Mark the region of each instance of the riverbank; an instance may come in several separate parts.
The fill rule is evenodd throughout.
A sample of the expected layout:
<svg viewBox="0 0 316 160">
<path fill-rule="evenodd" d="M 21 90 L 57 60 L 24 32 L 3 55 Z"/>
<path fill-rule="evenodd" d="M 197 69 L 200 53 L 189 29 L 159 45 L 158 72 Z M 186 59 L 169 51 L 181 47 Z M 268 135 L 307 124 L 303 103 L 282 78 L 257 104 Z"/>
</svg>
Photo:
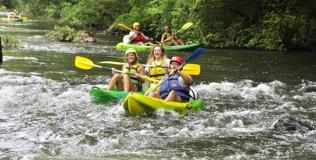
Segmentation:
<svg viewBox="0 0 316 160">
<path fill-rule="evenodd" d="M 141 117 L 126 116 L 122 102 L 118 102 L 106 104 L 96 104 L 91 101 L 88 91 L 94 86 L 103 86 L 108 83 L 112 74 L 111 71 L 98 69 L 84 70 L 77 69 L 74 65 L 74 58 L 78 55 L 89 58 L 97 64 L 102 61 L 110 61 L 123 62 L 124 52 L 117 51 L 113 46 L 122 40 L 122 36 L 96 34 L 97 43 L 74 43 L 52 41 L 45 38 L 45 34 L 53 29 L 54 24 L 44 21 L 30 21 L 17 25 L 1 24 L 0 33 L 5 33 L 16 37 L 21 43 L 21 47 L 3 50 L 4 61 L 0 70 L 0 159 L 123 159 L 184 159 L 253 159 L 313 159 L 316 155 L 315 138 L 316 134 L 315 130 L 310 130 L 307 124 L 315 124 L 316 104 L 316 94 L 308 89 L 316 85 L 316 64 L 316 54 L 305 52 L 295 52 L 287 54 L 283 52 L 271 51 L 216 49 L 207 49 L 204 55 L 191 63 L 201 64 L 201 75 L 193 77 L 194 81 L 194 87 L 205 104 L 207 111 L 195 112 L 186 116 L 181 116 L 173 112 L 159 110 L 151 116 Z M 187 56 L 191 52 L 167 52 L 169 58 L 174 55 Z M 148 53 L 138 53 L 139 59 L 144 64 L 148 56 Z M 117 67 L 108 64 L 107 67 Z"/>
<path fill-rule="evenodd" d="M 301 2 L 294 0 L 286 0 L 283 4 L 277 1 L 257 3 L 256 1 L 243 2 L 238 4 L 225 0 L 217 0 L 207 3 L 204 1 L 197 1 L 193 3 L 182 1 L 167 0 L 163 2 L 149 1 L 105 1 L 101 3 L 79 0 L 80 1 L 63 2 L 57 1 L 47 5 L 43 2 L 33 6 L 32 2 L 25 1 L 18 1 L 14 3 L 9 1 L 4 4 L 7 8 L 15 8 L 32 16 L 44 18 L 50 17 L 58 21 L 59 24 L 73 26 L 79 28 L 91 28 L 99 30 L 104 30 L 118 23 L 122 23 L 130 26 L 135 22 L 139 22 L 146 35 L 150 35 L 158 39 L 166 25 L 170 25 L 173 31 L 178 31 L 184 23 L 192 22 L 195 26 L 178 35 L 183 39 L 190 43 L 200 43 L 213 48 L 240 48 L 287 51 L 299 50 L 315 51 L 316 41 L 316 23 L 314 10 L 310 6 L 315 6 L 315 2 L 312 0 Z"/>
</svg>

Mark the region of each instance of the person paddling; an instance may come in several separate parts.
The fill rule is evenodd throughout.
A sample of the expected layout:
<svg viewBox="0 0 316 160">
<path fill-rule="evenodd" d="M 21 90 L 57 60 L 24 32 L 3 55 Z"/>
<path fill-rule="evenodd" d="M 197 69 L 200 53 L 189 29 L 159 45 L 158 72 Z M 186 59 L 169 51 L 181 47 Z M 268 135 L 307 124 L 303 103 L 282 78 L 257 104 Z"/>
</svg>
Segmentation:
<svg viewBox="0 0 316 160">
<path fill-rule="evenodd" d="M 146 42 L 148 41 L 154 40 L 150 38 L 142 33 L 140 29 L 140 23 L 136 22 L 134 23 L 133 24 L 133 29 L 135 30 L 130 31 L 129 35 L 128 36 L 128 37 L 130 41 L 130 43 L 135 44 L 141 45 L 145 45 L 147 44 Z M 151 42 L 147 42 L 149 43 Z"/>
<path fill-rule="evenodd" d="M 155 45 L 150 52 L 148 57 L 146 66 L 145 70 L 145 74 L 151 78 L 156 80 L 160 81 L 167 72 L 168 71 L 166 67 L 168 67 L 170 60 L 171 59 L 168 59 L 163 47 L 159 45 Z M 153 84 L 152 82 L 151 84 Z"/>
<path fill-rule="evenodd" d="M 161 41 L 160 43 L 164 45 L 184 45 L 183 41 L 182 40 L 177 38 L 177 37 L 172 31 L 170 27 L 171 26 L 165 26 L 164 29 L 164 33 L 162 34 Z"/>
<path fill-rule="evenodd" d="M 136 50 L 129 48 L 131 49 L 126 50 L 125 54 L 126 64 L 124 64 L 122 68 L 123 74 L 115 72 L 116 68 L 112 68 L 112 70 L 113 76 L 110 81 L 107 88 L 108 90 L 112 90 L 115 85 L 118 90 L 122 90 L 126 92 L 133 91 L 137 92 L 142 91 L 142 84 L 145 80 L 139 76 L 145 75 L 144 74 L 144 67 L 140 64 L 138 63 L 137 58 L 137 54 Z"/>
<path fill-rule="evenodd" d="M 8 15 L 8 19 L 16 19 L 21 18 L 21 17 L 20 13 L 16 10 L 14 10 L 14 11 L 9 13 Z"/>
<path fill-rule="evenodd" d="M 179 68 L 184 61 L 185 60 L 181 57 L 175 56 L 171 58 L 169 66 L 169 73 L 164 75 L 163 79 L 161 80 L 162 84 L 158 87 L 156 91 L 152 92 L 147 92 L 146 95 L 157 98 L 164 99 L 167 101 L 181 102 L 185 102 L 190 100 L 190 93 L 189 95 L 190 89 L 190 85 L 194 84 L 193 83 L 193 80 L 191 76 L 187 74 L 185 74 L 181 72 L 181 68 Z"/>
</svg>

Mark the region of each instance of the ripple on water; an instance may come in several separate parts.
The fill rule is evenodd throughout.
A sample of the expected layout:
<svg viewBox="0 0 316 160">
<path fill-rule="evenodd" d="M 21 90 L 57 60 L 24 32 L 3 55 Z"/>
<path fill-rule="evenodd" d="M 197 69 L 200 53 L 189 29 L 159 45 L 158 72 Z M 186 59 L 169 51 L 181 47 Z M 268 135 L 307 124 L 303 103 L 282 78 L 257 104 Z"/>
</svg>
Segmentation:
<svg viewBox="0 0 316 160">
<path fill-rule="evenodd" d="M 246 159 L 307 157 L 307 152 L 315 156 L 315 130 L 304 133 L 289 133 L 276 135 L 270 131 L 269 127 L 274 119 L 286 113 L 314 123 L 307 111 L 315 111 L 314 98 L 312 94 L 285 92 L 287 86 L 281 82 L 275 81 L 268 83 L 256 83 L 248 80 L 240 82 L 224 82 L 196 85 L 195 87 L 202 98 L 206 103 L 207 111 L 191 113 L 187 116 L 181 116 L 173 112 L 159 110 L 149 117 L 136 117 L 126 116 L 121 102 L 105 104 L 95 104 L 90 101 L 88 91 L 92 86 L 88 84 L 71 84 L 67 82 L 61 82 L 49 79 L 36 75 L 14 72 L 10 72 L 0 69 L 0 125 L 1 129 L 0 142 L 1 147 L 0 151 L 1 157 L 20 158 L 48 157 L 71 158 L 97 157 L 108 158 L 114 158 L 125 157 L 129 159 L 197 159 L 211 157 L 221 159 L 247 158 Z M 311 102 L 305 106 L 299 103 L 306 100 Z M 294 106 L 301 109 L 298 110 L 289 109 Z"/>
</svg>

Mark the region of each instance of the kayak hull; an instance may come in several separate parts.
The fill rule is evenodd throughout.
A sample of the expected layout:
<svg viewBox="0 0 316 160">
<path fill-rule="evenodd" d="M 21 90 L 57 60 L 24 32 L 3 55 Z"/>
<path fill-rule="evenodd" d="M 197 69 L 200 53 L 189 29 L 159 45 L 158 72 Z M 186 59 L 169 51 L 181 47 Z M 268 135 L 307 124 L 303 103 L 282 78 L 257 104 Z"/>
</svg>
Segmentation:
<svg viewBox="0 0 316 160">
<path fill-rule="evenodd" d="M 145 45 L 140 45 L 124 43 L 121 42 L 116 45 L 116 49 L 121 51 L 125 51 L 130 48 L 132 48 L 138 51 L 142 51 L 145 52 L 152 48 L 154 46 L 150 45 L 149 46 Z M 180 51 L 189 50 L 193 50 L 199 47 L 201 45 L 197 44 L 189 44 L 191 45 L 186 45 L 170 46 L 164 46 L 165 50 L 168 51 Z"/>
<path fill-rule="evenodd" d="M 7 21 L 12 22 L 23 22 L 23 19 L 21 18 L 7 18 Z"/>
<path fill-rule="evenodd" d="M 107 103 L 113 101 L 117 101 L 126 97 L 130 92 L 119 91 L 115 89 L 111 90 L 107 90 L 106 88 L 92 87 L 92 88 L 89 92 L 90 96 L 92 101 L 96 103 Z M 144 94 L 143 92 L 139 92 L 137 93 Z"/>
<path fill-rule="evenodd" d="M 135 93 L 130 93 L 125 99 L 123 103 L 124 110 L 125 110 L 128 115 L 134 116 L 147 115 L 152 113 L 157 110 L 161 109 L 174 111 L 181 115 L 185 115 L 189 113 L 190 112 L 198 110 L 205 110 L 205 107 L 203 101 L 198 99 L 197 100 L 193 100 L 187 103 L 177 102 L 169 102 L 162 99 L 159 99 Z"/>
</svg>

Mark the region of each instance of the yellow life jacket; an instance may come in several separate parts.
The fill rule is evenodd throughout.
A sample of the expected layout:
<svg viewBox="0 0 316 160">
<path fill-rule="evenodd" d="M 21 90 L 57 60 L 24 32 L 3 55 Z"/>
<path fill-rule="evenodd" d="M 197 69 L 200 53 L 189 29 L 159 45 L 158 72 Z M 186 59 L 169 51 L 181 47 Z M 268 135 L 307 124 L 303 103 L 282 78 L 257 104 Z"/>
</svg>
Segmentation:
<svg viewBox="0 0 316 160">
<path fill-rule="evenodd" d="M 165 45 L 173 45 L 173 42 L 172 41 L 174 38 L 172 34 L 173 33 L 169 33 L 165 32 L 164 34 L 165 36 L 164 40 L 163 40 Z"/>
<path fill-rule="evenodd" d="M 163 40 L 171 39 L 168 41 L 164 41 L 167 42 L 171 42 L 173 38 L 173 37 L 172 33 L 165 32 L 164 35 L 165 35 L 165 39 Z"/>
<path fill-rule="evenodd" d="M 166 73 L 167 73 L 167 69 L 162 67 L 163 63 L 163 61 L 157 62 L 153 61 L 152 63 L 151 61 L 150 67 L 151 65 L 149 72 L 149 77 L 150 77 L 157 80 L 161 80 Z"/>
<path fill-rule="evenodd" d="M 129 64 L 124 64 L 123 69 L 123 74 L 134 75 L 132 74 L 139 73 L 140 64 L 138 63 L 137 63 L 132 66 L 127 65 Z M 141 85 L 141 83 L 138 78 L 137 78 L 130 76 L 131 80 L 132 83 L 138 86 L 139 85 Z"/>
</svg>

